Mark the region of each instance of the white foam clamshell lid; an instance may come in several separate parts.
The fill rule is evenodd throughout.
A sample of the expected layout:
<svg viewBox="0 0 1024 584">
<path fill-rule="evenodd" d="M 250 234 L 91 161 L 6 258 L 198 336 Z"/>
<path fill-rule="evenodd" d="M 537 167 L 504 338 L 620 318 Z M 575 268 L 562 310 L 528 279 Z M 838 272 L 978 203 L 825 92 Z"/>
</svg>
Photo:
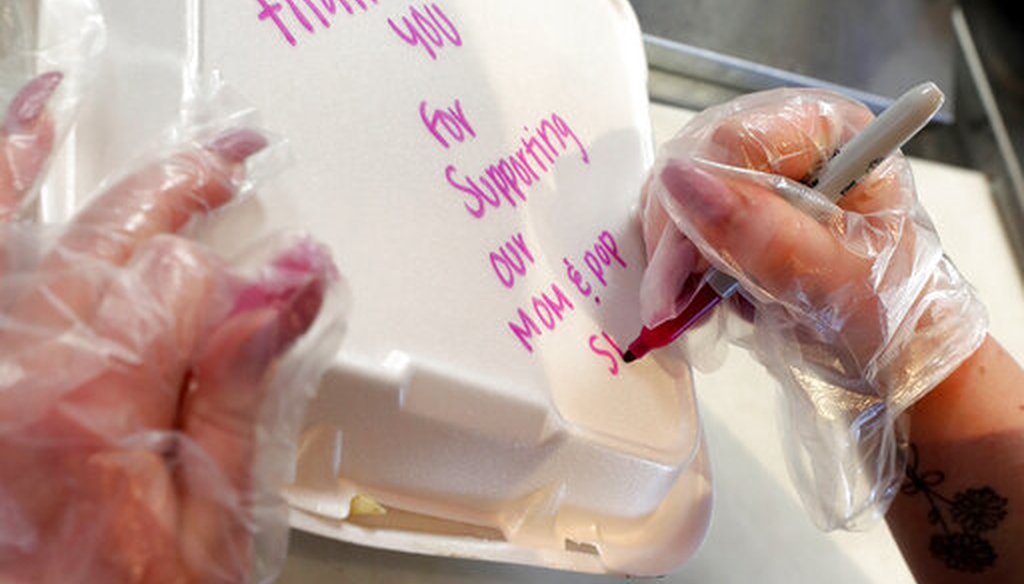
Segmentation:
<svg viewBox="0 0 1024 584">
<path fill-rule="evenodd" d="M 646 67 L 637 23 L 626 0 L 377 2 L 236 0 L 166 2 L 143 6 L 104 0 L 112 40 L 104 75 L 136 84 L 133 92 L 103 81 L 74 138 L 80 154 L 59 180 L 75 179 L 70 192 L 88 192 L 98 178 L 146 140 L 146 131 L 172 123 L 193 78 L 217 73 L 260 111 L 266 126 L 287 136 L 298 163 L 254 197 L 203 227 L 203 238 L 229 253 L 246 241 L 285 227 L 302 227 L 330 245 L 352 289 L 353 312 L 345 344 L 310 408 L 294 485 L 288 493 L 294 526 L 332 538 L 390 549 L 531 564 L 571 570 L 646 575 L 668 572 L 692 554 L 704 536 L 710 515 L 711 484 L 688 370 L 668 373 L 651 359 L 625 367 L 617 353 L 640 329 L 637 293 L 644 260 L 638 224 L 632 214 L 645 170 L 653 160 L 646 90 Z M 370 497 L 389 509 L 384 516 L 349 516 L 355 495 Z M 106 123 L 124 111 L 135 113 L 133 127 L 111 139 Z M 50 201 L 45 206 L 55 219 L 81 201 Z M 103 139 L 101 152 L 86 146 Z"/>
</svg>

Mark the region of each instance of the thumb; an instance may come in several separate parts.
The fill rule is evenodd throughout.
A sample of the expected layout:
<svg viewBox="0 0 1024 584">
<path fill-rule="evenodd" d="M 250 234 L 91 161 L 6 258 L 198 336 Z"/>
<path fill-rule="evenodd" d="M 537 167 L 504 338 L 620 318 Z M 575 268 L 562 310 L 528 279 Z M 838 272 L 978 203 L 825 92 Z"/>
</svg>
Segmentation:
<svg viewBox="0 0 1024 584">
<path fill-rule="evenodd" d="M 186 560 L 193 567 L 219 564 L 221 569 L 243 580 L 254 530 L 250 507 L 260 494 L 253 493 L 255 482 L 253 471 L 259 434 L 278 432 L 278 428 L 259 428 L 275 368 L 280 357 L 311 327 L 322 307 L 327 289 L 337 275 L 327 250 L 306 241 L 282 255 L 269 266 L 260 280 L 242 291 L 231 314 L 211 333 L 200 353 L 193 374 L 193 383 L 182 409 L 183 432 L 201 456 L 185 460 L 185 482 L 182 521 Z M 217 480 L 211 480 L 211 471 L 218 476 Z"/>
</svg>

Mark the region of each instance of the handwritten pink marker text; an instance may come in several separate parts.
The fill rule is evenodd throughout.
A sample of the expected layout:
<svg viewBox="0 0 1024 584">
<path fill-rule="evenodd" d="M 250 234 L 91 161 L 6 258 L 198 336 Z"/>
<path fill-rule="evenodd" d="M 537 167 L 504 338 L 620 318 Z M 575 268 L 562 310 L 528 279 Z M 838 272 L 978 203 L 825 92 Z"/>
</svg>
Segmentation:
<svg viewBox="0 0 1024 584">
<path fill-rule="evenodd" d="M 320 27 L 327 29 L 331 27 L 332 20 L 342 11 L 348 15 L 354 15 L 358 12 L 366 12 L 378 5 L 378 0 L 282 0 L 256 0 L 261 8 L 258 17 L 260 21 L 269 21 L 274 24 L 288 43 L 294 47 L 298 43 L 290 25 L 294 24 L 311 34 L 316 33 L 318 21 Z"/>
</svg>

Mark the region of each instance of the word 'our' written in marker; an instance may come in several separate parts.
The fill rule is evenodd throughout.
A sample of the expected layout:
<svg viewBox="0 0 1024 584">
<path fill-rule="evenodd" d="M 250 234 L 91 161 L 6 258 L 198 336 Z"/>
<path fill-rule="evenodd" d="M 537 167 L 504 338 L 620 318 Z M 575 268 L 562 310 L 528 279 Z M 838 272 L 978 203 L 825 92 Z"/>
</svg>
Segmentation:
<svg viewBox="0 0 1024 584">
<path fill-rule="evenodd" d="M 331 27 L 332 20 L 340 14 L 351 16 L 368 11 L 377 6 L 379 0 L 257 0 L 261 10 L 258 14 L 259 21 L 269 21 L 275 25 L 286 42 L 293 46 L 297 46 L 297 40 L 292 30 L 293 25 L 298 30 L 304 29 L 308 34 L 316 33 L 318 22 L 320 27 L 327 29 Z"/>
<path fill-rule="evenodd" d="M 522 233 L 518 233 L 496 250 L 489 253 L 489 260 L 493 270 L 501 284 L 506 288 L 510 289 L 514 287 L 517 278 L 525 275 L 528 269 L 535 261 L 534 255 L 529 248 Z"/>
</svg>

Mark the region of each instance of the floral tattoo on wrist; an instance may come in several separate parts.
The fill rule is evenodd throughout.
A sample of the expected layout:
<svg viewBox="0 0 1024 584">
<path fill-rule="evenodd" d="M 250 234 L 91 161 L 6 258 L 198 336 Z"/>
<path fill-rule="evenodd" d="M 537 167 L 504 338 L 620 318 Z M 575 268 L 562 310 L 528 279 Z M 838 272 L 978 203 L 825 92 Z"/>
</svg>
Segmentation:
<svg viewBox="0 0 1024 584">
<path fill-rule="evenodd" d="M 931 536 L 929 550 L 933 556 L 943 561 L 948 568 L 959 571 L 977 573 L 985 571 L 994 565 L 998 556 L 990 541 L 981 535 L 996 528 L 1007 515 L 1008 500 L 989 486 L 970 488 L 956 492 L 951 499 L 943 495 L 936 488 L 945 481 L 945 474 L 940 470 L 920 471 L 916 444 L 910 444 L 910 459 L 906 468 L 906 479 L 900 488 L 903 495 L 923 494 L 929 504 L 928 523 L 940 527 L 942 531 Z"/>
</svg>

